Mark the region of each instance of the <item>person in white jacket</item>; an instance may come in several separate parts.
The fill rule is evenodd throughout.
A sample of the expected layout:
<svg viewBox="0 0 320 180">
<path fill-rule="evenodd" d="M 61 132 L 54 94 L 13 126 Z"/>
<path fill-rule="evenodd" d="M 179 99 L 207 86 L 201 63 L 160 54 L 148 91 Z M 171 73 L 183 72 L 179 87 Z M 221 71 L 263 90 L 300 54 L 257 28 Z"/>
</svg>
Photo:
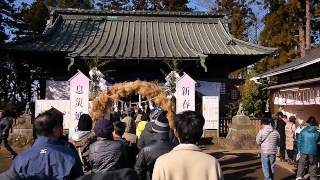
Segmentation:
<svg viewBox="0 0 320 180">
<path fill-rule="evenodd" d="M 278 146 L 280 138 L 278 131 L 271 126 L 271 121 L 268 119 L 263 119 L 262 122 L 263 126 L 261 130 L 258 133 L 256 139 L 257 144 L 261 146 L 261 158 L 262 168 L 265 180 L 273 180 L 275 171 L 277 146 Z"/>
</svg>

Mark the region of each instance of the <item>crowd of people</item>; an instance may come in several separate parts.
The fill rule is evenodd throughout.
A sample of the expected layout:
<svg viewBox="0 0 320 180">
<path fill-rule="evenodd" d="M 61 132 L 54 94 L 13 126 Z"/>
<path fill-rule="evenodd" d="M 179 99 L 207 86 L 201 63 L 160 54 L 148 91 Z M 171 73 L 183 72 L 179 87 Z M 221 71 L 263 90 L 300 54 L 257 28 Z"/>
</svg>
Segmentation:
<svg viewBox="0 0 320 180">
<path fill-rule="evenodd" d="M 219 162 L 212 156 L 203 153 L 197 145 L 203 133 L 204 119 L 202 115 L 193 111 L 186 111 L 176 115 L 173 129 L 171 129 L 165 111 L 157 107 L 148 112 L 137 110 L 129 109 L 122 113 L 114 111 L 109 118 L 99 119 L 93 122 L 89 114 L 82 114 L 78 122 L 77 131 L 69 138 L 63 134 L 63 115 L 53 108 L 38 115 L 34 122 L 34 127 L 36 138 L 31 148 L 18 155 L 10 146 L 7 140 L 11 123 L 5 111 L 0 111 L 0 141 L 11 154 L 13 161 L 10 169 L 0 175 L 0 179 L 78 179 L 82 180 L 93 179 L 174 180 L 183 179 L 219 180 L 223 178 Z M 318 122 L 312 115 L 305 121 L 293 117 L 288 117 L 279 111 L 274 117 L 261 120 L 262 126 L 256 137 L 256 141 L 261 149 L 261 160 L 263 173 L 266 180 L 273 180 L 277 155 L 281 161 L 297 167 L 296 180 L 302 180 L 307 171 L 311 180 L 318 179 L 319 153 L 318 144 L 320 137 Z"/>
<path fill-rule="evenodd" d="M 318 121 L 311 115 L 306 121 L 299 119 L 297 120 L 295 116 L 288 117 L 281 112 L 278 112 L 275 116 L 270 119 L 262 119 L 262 127 L 256 137 L 257 144 L 260 145 L 261 151 L 261 160 L 263 173 L 266 180 L 273 180 L 275 171 L 276 157 L 278 155 L 281 162 L 286 162 L 297 167 L 297 171 L 296 180 L 302 180 L 307 171 L 311 180 L 318 180 L 319 158 L 318 160 L 319 153 L 318 144 L 320 140 L 320 135 Z"/>
<path fill-rule="evenodd" d="M 186 111 L 176 115 L 175 120 L 175 128 L 171 130 L 165 111 L 157 107 L 147 113 L 140 110 L 136 112 L 132 109 L 129 109 L 123 113 L 113 112 L 109 118 L 100 119 L 93 122 L 91 118 L 88 114 L 82 114 L 78 122 L 77 131 L 68 139 L 63 133 L 63 116 L 51 109 L 42 113 L 37 116 L 34 122 L 34 128 L 37 136 L 32 147 L 23 152 L 18 155 L 14 154 L 14 159 L 9 169 L 0 175 L 0 179 L 78 179 L 82 180 L 91 179 L 128 179 L 132 180 L 136 179 L 143 180 L 179 180 L 177 179 L 190 180 L 198 179 L 205 180 L 219 180 L 223 179 L 219 163 L 213 156 L 203 153 L 197 145 L 203 133 L 204 119 L 202 115 L 193 111 Z"/>
</svg>

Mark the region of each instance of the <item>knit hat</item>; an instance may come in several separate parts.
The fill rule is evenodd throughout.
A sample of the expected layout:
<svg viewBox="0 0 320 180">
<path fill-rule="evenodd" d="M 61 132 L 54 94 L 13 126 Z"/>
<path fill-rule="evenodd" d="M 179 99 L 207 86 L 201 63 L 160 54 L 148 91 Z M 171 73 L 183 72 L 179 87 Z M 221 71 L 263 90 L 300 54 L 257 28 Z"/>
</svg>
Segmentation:
<svg viewBox="0 0 320 180">
<path fill-rule="evenodd" d="M 158 118 L 158 116 L 161 114 L 165 112 L 161 109 L 162 108 L 157 107 L 155 107 L 155 108 L 151 110 L 150 114 L 150 118 L 152 118 L 149 120 L 154 121 Z"/>
<path fill-rule="evenodd" d="M 169 125 L 168 120 L 166 117 L 167 112 L 163 111 L 162 111 L 161 115 L 160 113 L 156 120 L 152 122 L 151 121 L 151 126 L 153 131 L 157 133 L 168 133 L 170 129 Z"/>
<path fill-rule="evenodd" d="M 96 121 L 94 129 L 94 131 L 97 137 L 107 138 L 111 138 L 112 137 L 112 133 L 114 129 L 112 122 L 110 120 L 102 119 L 97 121 Z"/>
<path fill-rule="evenodd" d="M 82 114 L 79 119 L 78 124 L 78 130 L 81 131 L 91 131 L 92 127 L 92 121 L 91 117 L 87 114 Z"/>
</svg>

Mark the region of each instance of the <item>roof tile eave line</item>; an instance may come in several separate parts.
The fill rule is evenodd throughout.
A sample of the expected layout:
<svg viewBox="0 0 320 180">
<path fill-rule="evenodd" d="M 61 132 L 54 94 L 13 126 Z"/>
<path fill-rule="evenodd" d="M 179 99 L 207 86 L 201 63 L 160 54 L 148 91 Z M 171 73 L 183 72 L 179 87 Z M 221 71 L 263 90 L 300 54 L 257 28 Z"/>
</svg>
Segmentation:
<svg viewBox="0 0 320 180">
<path fill-rule="evenodd" d="M 204 46 L 208 53 L 210 53 L 210 51 L 207 45 L 204 40 L 203 33 L 202 35 L 201 31 L 199 27 L 199 25 L 197 22 L 196 26 L 199 33 L 196 33 L 199 35 L 202 42 Z"/>
<path fill-rule="evenodd" d="M 68 49 L 69 50 L 73 51 L 77 50 L 77 49 L 82 41 L 84 37 L 84 34 L 86 33 L 81 33 L 80 38 L 76 39 L 70 48 L 69 46 Z M 84 32 L 86 32 L 88 28 L 89 22 L 90 21 L 86 21 L 81 23 L 81 28 L 84 23 L 85 23 Z M 82 28 L 81 29 L 82 31 Z"/>
<path fill-rule="evenodd" d="M 183 30 L 182 23 L 179 23 L 179 27 L 180 26 L 178 29 L 176 25 L 176 30 L 177 36 L 180 36 L 181 36 L 182 42 L 179 37 L 178 37 L 179 39 L 180 44 L 181 42 L 181 46 L 185 46 L 190 52 L 192 54 L 186 53 L 190 56 L 196 56 L 196 54 L 193 49 L 189 46 L 185 38 L 184 32 Z M 178 30 L 182 32 L 180 32 L 178 34 Z"/>
<path fill-rule="evenodd" d="M 128 41 L 127 44 L 128 46 L 125 47 L 124 57 L 131 57 L 133 52 L 133 48 L 135 36 L 135 21 L 130 21 L 129 24 L 129 29 L 130 31 L 130 27 L 133 26 L 132 31 L 133 32 L 129 31 L 128 37 Z M 132 42 L 129 44 L 130 40 Z"/>
<path fill-rule="evenodd" d="M 155 47 L 156 58 L 157 57 L 163 57 L 165 56 L 164 49 L 163 50 L 164 45 L 161 44 L 163 44 L 161 39 L 160 38 L 160 31 L 159 22 L 154 22 L 156 23 L 155 26 L 156 33 L 153 35 L 155 35 L 154 37 L 156 36 L 157 41 L 158 39 L 158 44 L 161 54 L 161 56 L 156 49 L 157 49 L 156 46 L 156 42 L 154 43 Z"/>
<path fill-rule="evenodd" d="M 69 48 L 64 48 L 65 46 L 69 47 L 72 43 L 74 39 L 79 32 L 80 28 L 78 30 L 76 34 L 72 40 L 72 32 L 74 32 L 74 30 L 77 24 L 81 22 L 76 21 L 72 26 L 72 30 L 71 28 L 72 31 L 70 35 L 68 37 L 64 38 L 64 42 L 63 40 L 64 43 L 60 43 L 62 44 L 55 48 L 59 50 L 57 51 L 67 51 L 68 49 Z M 70 40 L 72 41 L 70 44 Z M 64 49 L 66 50 L 63 50 Z"/>
<path fill-rule="evenodd" d="M 108 39 L 110 35 L 111 27 L 112 25 L 110 21 L 106 21 L 103 23 L 105 23 L 102 36 L 99 40 L 100 41 L 95 48 L 96 56 L 100 56 L 98 55 L 102 54 L 102 50 L 106 48 L 105 47 L 107 43 Z M 108 34 L 105 34 L 106 33 Z"/>
<path fill-rule="evenodd" d="M 145 42 L 141 44 L 144 44 L 144 53 L 145 53 L 147 57 L 149 57 L 148 46 L 149 46 L 148 41 L 147 25 L 147 22 L 143 22 L 142 26 L 143 24 L 143 28 L 144 27 L 142 32 L 145 32 L 143 33 L 142 33 L 144 37 L 143 36 L 144 41 Z"/>
<path fill-rule="evenodd" d="M 150 26 L 151 27 L 147 28 L 147 34 L 151 33 L 150 34 L 150 35 L 147 36 L 150 37 L 151 37 L 151 47 L 155 58 L 157 55 L 156 56 L 155 44 L 154 37 L 155 33 L 153 31 L 153 22 L 149 22 Z M 149 52 L 148 53 L 149 57 L 151 53 Z M 148 48 L 148 51 L 150 50 L 151 52 L 151 49 Z M 150 44 L 149 42 L 148 45 Z"/>
<path fill-rule="evenodd" d="M 62 30 L 58 32 L 60 33 L 58 34 L 57 38 L 53 38 L 52 36 L 49 42 L 52 40 L 53 40 L 53 44 L 50 45 L 50 43 L 47 43 L 45 47 L 52 51 L 53 50 L 56 48 L 57 44 L 61 43 L 60 41 L 63 37 L 64 39 L 64 35 L 68 30 L 72 21 L 70 19 L 67 25 L 67 27 L 63 28 L 64 26 L 62 27 L 61 25 Z M 49 47 L 50 46 L 52 47 Z"/>
<path fill-rule="evenodd" d="M 228 53 L 225 52 L 225 54 L 232 54 L 230 50 L 228 48 L 224 43 L 221 38 L 216 27 L 215 26 L 214 24 L 213 27 L 215 30 L 216 33 L 217 31 L 216 35 L 217 33 L 218 38 L 223 46 L 224 46 L 224 49 L 226 49 Z"/>
<path fill-rule="evenodd" d="M 95 38 L 94 37 L 93 42 L 91 46 L 90 45 L 90 50 L 87 52 L 85 52 L 89 54 L 93 53 L 97 56 L 101 56 L 100 55 L 99 53 L 98 55 L 97 48 L 101 43 L 103 38 L 106 31 L 107 23 L 106 19 L 103 23 L 103 26 L 102 33 L 99 27 L 98 29 L 99 29 L 97 33 L 96 34 Z M 95 39 L 99 38 L 98 40 Z"/>
<path fill-rule="evenodd" d="M 195 52 L 198 52 L 195 47 L 192 40 L 191 41 L 191 36 L 189 30 L 188 26 L 187 28 L 187 23 L 185 23 L 181 24 L 185 26 L 182 26 L 182 31 L 185 39 L 188 38 L 189 40 L 190 41 L 186 40 L 186 42 L 189 48 Z M 187 34 L 186 36 L 185 34 L 185 30 Z M 183 28 L 184 27 L 186 28 Z"/>
<path fill-rule="evenodd" d="M 68 51 L 71 46 L 73 45 L 75 40 L 78 35 L 82 25 L 82 23 L 77 21 L 76 22 L 73 29 L 76 28 L 76 27 L 78 23 L 80 24 L 77 31 L 75 35 L 74 34 L 72 38 L 72 33 L 68 39 L 69 41 L 69 43 L 64 45 L 59 48 L 59 52 L 60 50 L 63 51 Z M 67 47 L 64 46 L 68 45 L 67 46 Z M 66 41 L 68 42 L 67 39 Z"/>
<path fill-rule="evenodd" d="M 172 43 L 170 44 L 174 47 L 173 50 L 174 48 L 177 54 L 177 57 L 182 57 L 182 55 L 178 48 L 177 47 L 175 42 L 173 38 L 173 35 L 171 29 L 170 22 L 166 23 L 166 24 L 168 28 L 167 28 L 169 32 L 168 33 L 169 38 Z M 174 55 L 175 57 L 175 54 Z"/>
<path fill-rule="evenodd" d="M 207 41 L 208 41 L 211 48 L 211 51 L 212 49 L 214 53 L 218 53 L 217 52 L 210 40 L 208 35 L 207 30 L 206 32 L 204 25 L 205 27 L 204 23 L 201 23 L 202 30 L 204 33 L 206 37 Z"/>
<path fill-rule="evenodd" d="M 218 24 L 222 33 L 226 38 L 228 41 L 228 42 L 232 41 L 232 39 L 230 33 L 227 32 L 225 28 L 222 24 L 220 20 L 219 19 Z M 229 50 L 233 49 L 232 50 L 236 53 L 234 54 L 240 54 L 238 55 L 244 54 L 248 54 L 242 50 L 244 49 L 241 49 L 239 46 L 229 45 L 227 42 L 226 46 L 231 48 Z M 238 52 L 236 49 L 236 48 L 239 50 Z"/>
<path fill-rule="evenodd" d="M 105 56 L 116 56 L 117 53 L 119 49 L 121 38 L 122 40 L 123 31 L 124 27 L 122 26 L 124 26 L 124 22 L 122 21 L 116 23 L 116 28 L 114 36 L 115 36 L 110 46 L 110 49 L 109 49 L 103 53 L 107 55 Z M 120 31 L 117 30 L 120 28 Z"/>
<path fill-rule="evenodd" d="M 82 50 L 81 54 L 91 54 L 94 50 L 100 43 L 99 43 L 101 40 L 102 35 L 101 37 L 101 35 L 98 36 L 99 33 L 105 33 L 100 31 L 103 25 L 103 29 L 104 29 L 107 23 L 107 21 L 102 22 L 104 23 L 98 22 L 96 23 L 98 23 L 97 27 L 92 27 L 97 29 L 93 32 L 95 32 L 93 36 L 90 40 L 90 41 L 86 46 L 86 48 Z M 98 37 L 100 36 L 99 41 L 98 39 L 98 43 L 97 44 L 96 41 L 97 37 Z M 96 55 L 97 57 L 97 54 Z"/>
<path fill-rule="evenodd" d="M 125 16 L 123 15 L 140 16 L 147 16 L 145 15 L 152 16 L 165 16 L 163 17 L 171 16 L 175 16 L 179 17 L 181 16 L 186 17 L 184 16 L 191 17 L 204 17 L 202 18 L 210 17 L 214 18 L 215 17 L 224 17 L 227 15 L 224 13 L 220 13 L 214 12 L 216 13 L 204 12 L 184 12 L 174 11 L 176 12 L 170 11 L 155 11 L 123 11 L 125 10 L 119 11 L 101 10 L 89 9 L 91 10 L 82 9 L 78 9 L 66 8 L 68 9 L 60 8 L 54 8 L 52 12 L 52 14 L 82 15 L 118 15 Z"/>
<path fill-rule="evenodd" d="M 119 49 L 116 55 L 117 56 L 124 56 L 125 50 L 127 46 L 128 42 L 129 34 L 129 29 L 130 23 L 129 21 L 125 21 L 123 25 L 124 26 L 126 25 L 124 25 L 125 23 L 129 24 L 125 27 L 127 27 L 125 33 L 123 34 L 125 35 L 121 37 L 124 38 L 124 44 L 122 40 L 122 39 L 119 41 L 123 43 L 120 43 Z M 121 45 L 121 49 L 120 47 Z"/>
<path fill-rule="evenodd" d="M 203 54 L 204 52 L 204 50 L 202 48 L 196 35 L 195 32 L 193 25 L 194 24 L 189 24 L 191 27 L 192 34 L 194 37 L 199 49 L 201 52 L 199 53 Z"/>
<path fill-rule="evenodd" d="M 290 63 L 285 64 L 274 69 L 268 71 L 257 76 L 257 77 L 264 78 L 273 76 L 285 73 L 287 72 L 296 70 L 307 66 L 316 63 L 320 62 L 320 57 L 313 59 L 310 61 L 303 61 L 303 58 L 300 59 L 302 60 L 294 60 L 297 61 L 302 61 L 297 64 L 293 61 Z M 290 66 L 291 63 L 295 64 L 292 66 Z"/>
<path fill-rule="evenodd" d="M 76 54 L 80 55 L 84 53 L 92 44 L 98 32 L 100 26 L 100 22 L 99 24 L 98 22 L 94 22 L 92 27 L 92 31 L 90 33 L 91 35 L 93 31 L 95 31 L 95 32 L 92 38 L 91 38 L 90 34 L 88 37 L 84 45 L 79 49 L 69 54 L 73 57 L 76 56 Z M 96 30 L 94 30 L 95 26 L 96 23 L 97 23 L 98 27 Z"/>
<path fill-rule="evenodd" d="M 219 50 L 220 48 L 221 53 L 224 54 L 225 54 L 225 53 L 221 47 L 220 46 L 218 42 L 213 34 L 212 30 L 210 26 L 210 24 L 205 24 L 208 26 L 206 26 L 209 33 L 210 37 L 208 35 L 210 43 L 212 39 L 213 39 L 213 40 L 216 44 L 218 48 Z M 214 46 L 213 47 L 217 53 L 219 53 L 218 50 L 215 49 Z M 211 36 L 211 40 L 210 38 Z"/>
<path fill-rule="evenodd" d="M 179 45 L 182 50 L 186 55 L 187 56 L 189 57 L 190 55 L 184 48 L 181 42 L 181 38 L 180 40 L 177 30 L 177 23 L 173 23 L 174 29 L 173 29 L 175 33 L 174 34 L 177 40 L 178 45 Z"/>
<path fill-rule="evenodd" d="M 48 38 L 46 42 L 44 41 L 40 41 L 40 43 L 34 43 L 30 45 L 32 46 L 28 48 L 33 49 L 39 49 L 35 47 L 39 46 L 43 49 L 46 49 L 53 40 L 54 43 L 55 38 L 58 38 L 59 37 L 59 33 L 57 32 L 61 32 L 67 21 L 66 20 L 62 20 L 62 21 L 58 27 L 57 26 L 55 30 L 51 32 L 51 36 L 47 35 L 43 37 L 45 38 L 43 39 Z"/>
<path fill-rule="evenodd" d="M 225 36 L 229 42 L 232 41 L 232 35 L 229 33 L 227 31 L 223 25 L 222 25 L 221 21 L 218 21 L 218 23 L 220 27 L 222 32 Z M 238 53 L 235 54 L 251 54 L 249 53 L 243 52 L 245 51 L 238 46 L 236 44 L 235 46 L 231 44 L 229 46 L 236 52 Z M 236 48 L 242 53 L 237 52 L 238 51 L 234 48 Z"/>
<path fill-rule="evenodd" d="M 162 24 L 162 31 L 164 36 L 162 37 L 164 38 L 160 38 L 159 36 L 159 40 L 161 41 L 161 45 L 165 44 L 163 45 L 167 47 L 166 48 L 168 52 L 170 55 L 170 56 L 174 57 L 174 54 L 172 53 L 168 43 L 167 37 L 164 24 Z M 161 40 L 162 39 L 164 39 L 165 42 L 163 44 Z M 161 25 L 159 23 L 156 24 Z M 166 56 L 166 54 L 163 55 Z M 160 31 L 160 28 L 159 29 Z"/>
<path fill-rule="evenodd" d="M 255 44 L 250 43 L 236 38 L 232 36 L 231 35 L 232 40 L 233 40 L 241 44 L 251 47 L 256 48 L 260 51 L 264 51 L 262 52 L 266 54 L 271 54 L 278 50 L 278 48 L 275 48 L 262 46 Z"/>
</svg>

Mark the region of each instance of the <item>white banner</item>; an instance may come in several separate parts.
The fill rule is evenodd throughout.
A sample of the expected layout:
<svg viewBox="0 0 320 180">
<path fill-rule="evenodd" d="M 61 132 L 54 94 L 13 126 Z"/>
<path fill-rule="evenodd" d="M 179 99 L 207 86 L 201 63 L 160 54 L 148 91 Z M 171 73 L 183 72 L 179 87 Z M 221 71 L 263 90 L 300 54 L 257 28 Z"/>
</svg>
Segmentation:
<svg viewBox="0 0 320 180">
<path fill-rule="evenodd" d="M 36 117 L 41 113 L 52 108 L 53 107 L 58 110 L 64 113 L 63 120 L 64 118 L 63 125 L 64 129 L 69 129 L 70 115 L 70 101 L 68 100 L 36 100 L 35 103 L 35 117 Z"/>
<path fill-rule="evenodd" d="M 88 109 L 89 103 L 89 79 L 80 71 L 69 80 L 70 84 L 70 116 L 69 133 L 69 137 L 71 137 L 75 131 L 80 117 L 83 114 L 88 114 L 89 108 Z"/>
<path fill-rule="evenodd" d="M 202 99 L 202 112 L 205 120 L 204 129 L 218 129 L 219 127 L 219 96 L 203 96 Z"/>
<path fill-rule="evenodd" d="M 176 113 L 178 113 L 189 110 L 194 111 L 195 111 L 195 83 L 196 83 L 188 74 L 184 73 L 184 75 L 177 81 L 176 86 Z"/>
</svg>

